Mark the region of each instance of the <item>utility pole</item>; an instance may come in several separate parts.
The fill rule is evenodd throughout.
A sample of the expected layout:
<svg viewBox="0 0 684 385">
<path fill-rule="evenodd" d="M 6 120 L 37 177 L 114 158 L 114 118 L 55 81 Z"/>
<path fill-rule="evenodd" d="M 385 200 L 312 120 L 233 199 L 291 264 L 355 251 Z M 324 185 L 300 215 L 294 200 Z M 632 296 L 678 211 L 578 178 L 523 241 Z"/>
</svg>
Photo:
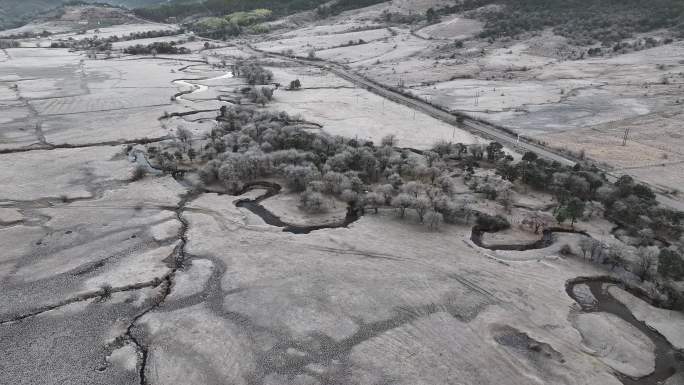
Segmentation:
<svg viewBox="0 0 684 385">
<path fill-rule="evenodd" d="M 625 129 L 623 137 L 622 146 L 626 146 L 627 141 L 629 136 L 630 129 L 629 127 Z"/>
</svg>

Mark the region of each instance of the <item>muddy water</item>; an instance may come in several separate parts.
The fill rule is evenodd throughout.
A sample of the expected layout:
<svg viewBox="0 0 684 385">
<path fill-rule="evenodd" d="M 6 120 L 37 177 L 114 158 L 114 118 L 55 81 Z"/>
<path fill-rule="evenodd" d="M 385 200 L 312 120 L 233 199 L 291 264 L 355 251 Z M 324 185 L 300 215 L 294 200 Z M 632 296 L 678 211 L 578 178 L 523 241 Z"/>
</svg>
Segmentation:
<svg viewBox="0 0 684 385">
<path fill-rule="evenodd" d="M 553 244 L 555 240 L 553 234 L 556 233 L 571 233 L 587 235 L 585 232 L 561 228 L 551 228 L 543 231 L 540 239 L 536 241 L 526 244 L 506 244 L 484 245 L 482 241 L 482 236 L 486 231 L 474 226 L 471 232 L 471 239 L 477 246 L 492 250 L 524 251 L 529 250 L 540 249 L 548 247 Z"/>
<path fill-rule="evenodd" d="M 353 210 L 348 210 L 346 215 L 343 221 L 328 224 L 307 226 L 290 224 L 282 221 L 279 217 L 275 215 L 262 206 L 260 202 L 279 193 L 282 187 L 274 183 L 266 182 L 256 182 L 245 187 L 239 195 L 241 195 L 252 189 L 259 188 L 266 188 L 267 192 L 254 199 L 243 199 L 239 200 L 235 203 L 237 207 L 245 208 L 261 218 L 266 223 L 270 225 L 283 228 L 283 231 L 295 234 L 307 234 L 313 231 L 324 229 L 346 227 L 350 224 L 359 219 L 359 215 Z"/>
<path fill-rule="evenodd" d="M 574 294 L 573 289 L 574 285 L 583 283 L 587 285 L 598 302 L 596 305 L 589 308 L 583 306 L 583 312 L 604 312 L 614 314 L 635 327 L 652 340 L 655 346 L 655 371 L 650 375 L 638 378 L 632 378 L 616 372 L 616 375 L 624 385 L 657 385 L 662 383 L 677 372 L 681 373 L 684 372 L 684 353 L 675 349 L 662 335 L 650 328 L 644 323 L 636 319 L 627 307 L 615 299 L 601 288 L 604 283 L 613 283 L 606 280 L 597 279 L 595 280 L 589 280 L 573 282 L 566 287 L 568 295 L 573 298 L 576 302 L 580 303 Z"/>
</svg>

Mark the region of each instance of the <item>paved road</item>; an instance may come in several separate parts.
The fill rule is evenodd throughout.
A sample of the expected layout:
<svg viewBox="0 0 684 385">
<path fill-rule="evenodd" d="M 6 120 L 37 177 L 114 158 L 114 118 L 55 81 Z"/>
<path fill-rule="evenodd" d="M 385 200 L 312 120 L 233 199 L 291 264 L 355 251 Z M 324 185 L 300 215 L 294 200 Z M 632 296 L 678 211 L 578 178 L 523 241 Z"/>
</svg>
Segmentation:
<svg viewBox="0 0 684 385">
<path fill-rule="evenodd" d="M 490 140 L 495 140 L 508 148 L 515 149 L 522 153 L 529 151 L 533 151 L 541 157 L 566 165 L 573 166 L 575 162 L 535 144 L 519 141 L 516 136 L 486 124 L 467 118 L 460 119 L 454 114 L 436 107 L 426 102 L 401 94 L 351 71 L 338 64 L 320 60 L 308 60 L 300 58 L 290 58 L 302 64 L 324 68 L 338 76 L 381 96 L 427 114 L 442 121 Z M 253 51 L 273 57 L 284 57 L 284 55 L 262 51 L 249 46 Z"/>
<path fill-rule="evenodd" d="M 557 161 L 565 165 L 573 166 L 575 162 L 562 156 L 558 155 L 539 146 L 534 144 L 521 141 L 518 141 L 517 137 L 501 130 L 468 118 L 459 119 L 456 115 L 433 106 L 426 102 L 406 96 L 382 86 L 359 75 L 353 73 L 337 65 L 329 65 L 328 69 L 335 74 L 386 98 L 423 112 L 433 117 L 487 139 L 494 140 L 512 149 L 516 149 L 522 153 L 529 151 L 533 151 L 542 157 L 553 161 Z"/>
<path fill-rule="evenodd" d="M 533 151 L 539 156 L 548 160 L 556 161 L 564 165 L 574 166 L 576 162 L 536 144 L 521 141 L 513 134 L 504 131 L 491 125 L 467 118 L 459 119 L 457 115 L 433 106 L 426 102 L 399 93 L 355 73 L 336 63 L 320 60 L 309 60 L 297 57 L 293 58 L 280 54 L 263 51 L 247 45 L 247 48 L 258 54 L 280 58 L 286 57 L 302 64 L 323 68 L 353 83 L 388 99 L 425 113 L 433 117 L 490 140 L 495 140 L 505 146 L 523 153 L 527 151 Z M 660 204 L 674 210 L 684 212 L 684 202 L 658 192 L 659 188 L 651 185 L 656 192 L 656 197 Z M 605 170 L 609 177 L 616 179 L 620 176 Z"/>
</svg>

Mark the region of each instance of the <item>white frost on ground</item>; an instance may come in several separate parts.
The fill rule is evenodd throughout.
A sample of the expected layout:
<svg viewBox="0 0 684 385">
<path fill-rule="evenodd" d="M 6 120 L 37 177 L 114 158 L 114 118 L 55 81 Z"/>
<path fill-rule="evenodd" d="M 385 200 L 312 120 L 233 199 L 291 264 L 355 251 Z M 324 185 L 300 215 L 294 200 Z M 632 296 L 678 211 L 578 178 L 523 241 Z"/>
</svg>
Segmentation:
<svg viewBox="0 0 684 385">
<path fill-rule="evenodd" d="M 269 211 L 280 218 L 284 222 L 296 225 L 317 225 L 340 222 L 345 218 L 347 212 L 346 208 L 347 204 L 334 198 L 328 198 L 329 209 L 325 212 L 321 213 L 307 213 L 299 208 L 300 202 L 300 194 L 294 193 L 280 193 L 275 196 L 262 201 L 260 204 Z"/>
<path fill-rule="evenodd" d="M 72 183 L 76 180 L 91 181 L 91 185 L 99 182 L 127 180 L 130 176 L 126 159 L 116 160 L 110 160 L 121 151 L 121 147 L 105 147 L 98 148 L 60 149 L 9 154 L 3 155 L 3 161 L 4 167 L 0 168 L 0 180 L 13 181 L 4 185 L 0 193 L 0 199 L 9 200 L 34 200 L 42 198 L 57 198 L 63 195 L 68 199 L 92 197 L 92 192 L 88 190 L 88 183 L 80 184 Z M 44 188 L 45 180 L 51 180 L 50 185 Z"/>
<path fill-rule="evenodd" d="M 90 291 L 98 289 L 105 285 L 110 285 L 114 287 L 119 287 L 130 283 L 147 282 L 151 281 L 156 278 L 160 278 L 170 272 L 170 267 L 163 261 L 171 255 L 176 245 L 172 245 L 160 247 L 140 254 L 133 254 L 129 257 L 123 258 L 115 264 L 107 269 L 105 273 L 96 276 L 84 282 L 83 287 L 85 291 Z"/>
<path fill-rule="evenodd" d="M 129 371 L 135 371 L 137 367 L 138 355 L 135 347 L 131 344 L 126 344 L 119 348 L 114 350 L 107 358 L 108 361 L 125 369 Z"/>
<path fill-rule="evenodd" d="M 0 207 L 0 224 L 7 223 L 11 223 L 18 222 L 24 219 L 24 217 L 18 209 L 12 208 L 4 208 Z"/>
<path fill-rule="evenodd" d="M 608 366 L 630 377 L 641 377 L 652 373 L 655 369 L 655 346 L 648 336 L 644 335 L 641 331 L 615 315 L 608 313 L 582 313 L 575 316 L 575 325 L 582 335 L 584 344 L 591 354 L 595 355 Z"/>
<path fill-rule="evenodd" d="M 445 18 L 443 18 L 441 22 L 422 28 L 415 33 L 425 38 L 462 40 L 473 36 L 482 31 L 483 23 L 477 20 L 464 18 L 457 16 L 452 16 Z"/>
<path fill-rule="evenodd" d="M 177 384 L 196 385 L 216 383 L 223 383 L 228 379 L 233 385 L 247 385 L 247 375 L 255 370 L 255 362 L 249 339 L 235 326 L 228 320 L 213 314 L 203 305 L 197 305 L 170 312 L 151 312 L 142 317 L 139 322 L 146 330 L 146 345 L 149 346 L 147 375 L 150 382 L 156 384 Z"/>
<path fill-rule="evenodd" d="M 408 373 L 402 383 L 441 383 L 436 378 L 468 378 L 468 384 L 506 379 L 511 384 L 529 384 L 529 376 L 538 376 L 540 383 L 575 384 L 578 372 L 586 383 L 620 384 L 604 366 L 591 366 L 591 359 L 580 350 L 581 338 L 567 318 L 572 299 L 564 292 L 564 280 L 589 272 L 593 268 L 569 259 L 548 260 L 544 263 L 530 263 L 507 266 L 482 257 L 462 242 L 469 234 L 469 228 L 446 226 L 439 232 L 431 232 L 409 219 L 403 221 L 386 213 L 366 215 L 346 229 L 322 230 L 303 236 L 274 231 L 268 226 L 248 226 L 239 212 L 227 205 L 225 197 L 208 195 L 193 201 L 186 216 L 189 222 L 187 253 L 194 255 L 210 255 L 221 260 L 227 268 L 220 282 L 225 294 L 222 308 L 255 326 L 252 348 L 269 352 L 274 343 L 269 335 L 306 344 L 341 342 L 357 333 L 363 341 L 354 347 L 350 382 L 372 383 L 371 379 L 386 378 L 400 379 L 401 374 Z M 486 331 L 492 323 L 509 324 L 550 345 L 566 359 L 565 365 L 551 359 L 538 368 L 523 355 L 494 369 L 469 371 L 463 368 L 478 368 L 483 362 L 502 361 L 507 356 L 495 342 L 488 342 Z M 416 316 L 414 320 L 374 335 L 365 335 L 364 324 L 394 322 L 403 315 Z M 314 363 L 307 369 L 329 375 L 338 375 L 339 363 Z M 484 309 L 494 309 L 471 324 L 443 312 L 450 310 L 468 319 Z M 464 345 L 481 354 L 462 354 Z M 196 358 L 177 356 L 189 366 Z M 433 362 L 443 362 L 447 368 L 435 367 Z M 433 355 L 444 353 L 435 361 Z"/>
<path fill-rule="evenodd" d="M 200 293 L 205 287 L 215 269 L 214 265 L 210 260 L 204 259 L 193 259 L 189 267 L 177 271 L 174 278 L 172 290 L 167 300 L 172 301 L 172 300 L 185 298 Z"/>
<path fill-rule="evenodd" d="M 631 312 L 635 318 L 645 323 L 665 337 L 676 349 L 684 349 L 684 315 L 680 312 L 657 308 L 638 298 L 615 285 L 610 285 L 607 289 L 611 296 L 626 306 Z"/>
<path fill-rule="evenodd" d="M 443 140 L 468 144 L 484 142 L 484 140 L 423 113 L 415 111 L 403 105 L 389 101 L 364 89 L 353 87 L 350 83 L 342 82 L 348 88 L 312 89 L 306 88 L 318 86 L 318 81 L 314 78 L 302 80 L 304 89 L 296 92 L 278 92 L 273 102 L 268 107 L 274 110 L 283 110 L 293 115 L 299 114 L 307 120 L 322 124 L 324 131 L 332 134 L 373 141 L 377 144 L 385 135 L 396 134 L 399 146 L 423 149 L 430 148 L 436 141 Z M 284 69 L 275 73 L 275 81 L 286 84 L 299 76 L 299 72 Z M 327 82 L 324 77 L 323 84 Z"/>
<path fill-rule="evenodd" d="M 180 230 L 181 226 L 179 222 L 174 215 L 174 218 L 170 218 L 162 223 L 155 225 L 150 228 L 150 231 L 153 237 L 157 241 L 161 241 L 172 238 L 177 236 Z"/>
<path fill-rule="evenodd" d="M 586 284 L 575 284 L 572 289 L 574 295 L 579 303 L 584 307 L 588 307 L 590 308 L 598 304 L 597 300 L 591 291 L 590 287 Z"/>
</svg>

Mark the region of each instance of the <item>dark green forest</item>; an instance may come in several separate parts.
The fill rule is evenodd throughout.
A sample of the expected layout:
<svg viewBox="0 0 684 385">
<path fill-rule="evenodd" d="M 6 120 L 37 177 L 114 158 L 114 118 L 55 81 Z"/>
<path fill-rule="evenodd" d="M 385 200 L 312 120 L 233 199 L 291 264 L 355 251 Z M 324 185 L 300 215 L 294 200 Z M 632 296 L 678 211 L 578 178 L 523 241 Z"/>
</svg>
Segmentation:
<svg viewBox="0 0 684 385">
<path fill-rule="evenodd" d="M 44 17 L 56 12 L 62 5 L 73 5 L 93 3 L 97 3 L 130 8 L 148 6 L 152 4 L 158 4 L 163 1 L 157 0 L 78 0 L 0 0 L 0 30 L 12 28 L 25 24 L 37 17 Z"/>
<path fill-rule="evenodd" d="M 324 4 L 327 0 L 206 0 L 198 2 L 190 2 L 179 0 L 171 3 L 156 6 L 136 9 L 135 13 L 139 16 L 150 20 L 163 21 L 170 17 L 183 18 L 194 15 L 215 16 L 220 16 L 236 12 L 250 11 L 256 9 L 270 9 L 277 17 L 301 11 L 314 9 Z M 325 7 L 325 12 L 336 14 L 348 10 L 368 6 L 382 2 L 382 0 L 341 0 L 329 7 Z"/>
<path fill-rule="evenodd" d="M 680 36 L 684 36 L 684 1 L 679 0 L 499 0 L 464 0 L 460 5 L 445 7 L 438 11 L 442 14 L 471 11 L 472 15 L 486 22 L 481 37 L 490 38 L 514 37 L 523 33 L 551 27 L 557 34 L 567 37 L 575 44 L 591 44 L 597 42 L 609 44 L 631 36 L 635 33 L 645 32 L 661 28 L 671 28 Z M 501 7 L 484 10 L 477 9 L 490 4 L 499 4 Z"/>
<path fill-rule="evenodd" d="M 454 5 L 451 1 L 445 2 L 445 6 L 436 11 L 442 15 L 460 12 L 468 12 L 470 16 L 483 20 L 486 25 L 480 37 L 496 39 L 517 36 L 523 33 L 552 28 L 554 32 L 570 39 L 572 43 L 581 45 L 597 43 L 611 44 L 638 33 L 663 28 L 672 29 L 679 37 L 684 37 L 684 0 L 467 0 L 463 0 Z M 134 10 L 137 16 L 161 22 L 173 16 L 179 20 L 191 16 L 223 16 L 231 13 L 259 9 L 270 9 L 275 17 L 317 8 L 319 16 L 324 17 L 340 13 L 346 10 L 364 7 L 382 2 L 381 0 L 341 0 L 325 6 L 326 0 L 202 0 L 198 1 L 180 0 L 165 2 L 154 0 L 108 0 L 107 3 L 132 7 L 141 6 Z M 61 5 L 63 0 L 3 0 L 0 9 L 0 28 L 14 26 L 35 16 L 36 12 Z M 499 7 L 480 8 L 497 3 Z"/>
</svg>

